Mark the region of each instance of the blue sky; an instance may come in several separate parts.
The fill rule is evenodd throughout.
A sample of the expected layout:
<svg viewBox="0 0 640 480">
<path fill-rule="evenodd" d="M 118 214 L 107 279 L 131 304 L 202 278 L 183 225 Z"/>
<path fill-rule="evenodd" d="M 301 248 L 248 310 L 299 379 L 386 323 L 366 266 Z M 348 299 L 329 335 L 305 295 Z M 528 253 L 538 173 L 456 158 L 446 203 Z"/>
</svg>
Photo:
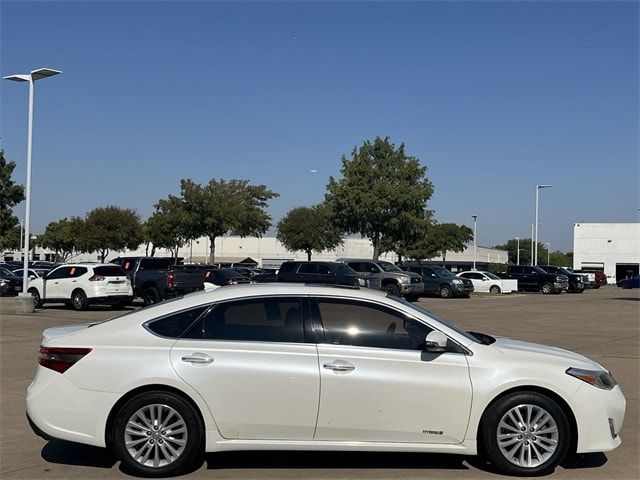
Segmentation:
<svg viewBox="0 0 640 480">
<path fill-rule="evenodd" d="M 436 189 L 430 205 L 439 221 L 472 224 L 470 215 L 478 214 L 478 244 L 489 246 L 530 232 L 536 183 L 550 183 L 558 186 L 541 194 L 540 241 L 550 241 L 553 248 L 572 249 L 572 223 L 595 221 L 638 221 L 639 194 L 638 131 L 638 2 L 344 2 L 340 3 L 102 2 L 1 2 L 1 63 L 3 76 L 43 66 L 62 69 L 63 75 L 37 83 L 32 210 L 34 231 L 38 232 L 51 220 L 84 213 L 96 206 L 112 204 L 135 208 L 145 219 L 159 198 L 177 192 L 180 177 L 205 182 L 211 177 L 244 178 L 267 185 L 282 195 L 269 208 L 275 222 L 292 207 L 321 201 L 329 175 L 339 175 L 341 155 L 375 135 L 388 136 L 425 164 Z M 25 181 L 27 87 L 23 84 L 2 82 L 0 143 L 8 158 L 18 162 L 15 178 Z"/>
</svg>

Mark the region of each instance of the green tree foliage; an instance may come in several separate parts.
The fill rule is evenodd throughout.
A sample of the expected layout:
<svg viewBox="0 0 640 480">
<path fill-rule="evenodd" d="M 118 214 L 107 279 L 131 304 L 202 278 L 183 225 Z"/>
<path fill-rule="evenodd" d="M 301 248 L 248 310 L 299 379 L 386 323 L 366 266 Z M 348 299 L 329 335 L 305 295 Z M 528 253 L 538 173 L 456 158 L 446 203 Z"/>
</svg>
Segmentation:
<svg viewBox="0 0 640 480">
<path fill-rule="evenodd" d="M 72 254 L 76 248 L 76 231 L 74 228 L 74 222 L 77 222 L 79 219 L 68 220 L 66 217 L 56 222 L 50 222 L 46 227 L 44 233 L 38 236 L 37 243 L 40 246 L 52 250 L 55 254 L 58 261 L 66 262 Z"/>
<path fill-rule="evenodd" d="M 16 165 L 15 162 L 7 161 L 4 155 L 4 150 L 0 149 L 0 245 L 4 249 L 10 249 L 19 248 L 20 240 L 20 235 L 18 234 L 18 242 L 16 247 L 15 240 L 15 228 L 19 223 L 18 218 L 13 215 L 13 207 L 25 199 L 23 186 L 14 184 L 16 183 L 11 179 Z"/>
<path fill-rule="evenodd" d="M 376 137 L 373 142 L 365 141 L 362 146 L 353 150 L 350 158 L 342 157 L 342 178 L 338 180 L 331 177 L 327 186 L 326 200 L 335 212 L 336 225 L 349 233 L 357 233 L 371 240 L 374 248 L 373 258 L 377 259 L 384 249 L 396 248 L 401 243 L 406 244 L 420 228 L 421 219 L 425 217 L 426 204 L 433 194 L 433 184 L 425 177 L 426 167 L 421 165 L 417 158 L 406 155 L 404 143 L 397 147 L 387 138 Z"/>
<path fill-rule="evenodd" d="M 10 250 L 15 251 L 20 248 L 22 231 L 20 225 L 15 225 L 4 235 L 0 237 L 0 252 L 6 250 Z"/>
<path fill-rule="evenodd" d="M 333 224 L 333 215 L 330 207 L 325 202 L 311 207 L 298 207 L 290 210 L 284 218 L 277 224 L 277 238 L 289 251 L 305 251 L 310 262 L 313 251 L 319 253 L 325 250 L 333 249 L 342 243 L 343 232 Z"/>
<path fill-rule="evenodd" d="M 271 227 L 271 218 L 266 211 L 268 201 L 280 195 L 270 190 L 264 185 L 251 185 L 248 180 L 221 180 L 211 179 L 206 185 L 200 185 L 189 179 L 182 179 L 181 184 L 181 196 L 189 216 L 188 229 L 190 238 L 196 238 L 200 236 L 208 236 L 210 243 L 210 259 L 212 263 L 215 259 L 215 239 L 229 233 L 243 237 L 250 236 L 260 237 Z"/>
<path fill-rule="evenodd" d="M 165 248 L 170 250 L 176 262 L 177 262 L 179 248 L 185 245 L 187 241 L 191 239 L 190 230 L 190 217 L 183 199 L 171 195 L 166 199 L 160 200 L 155 206 L 156 210 L 152 216 L 147 220 L 145 229 L 142 230 L 147 236 L 148 241 L 152 243 L 153 249 L 158 248 Z"/>
<path fill-rule="evenodd" d="M 465 225 L 459 225 L 452 223 L 437 224 L 430 228 L 429 235 L 427 239 L 436 251 L 441 254 L 443 258 L 443 262 L 446 261 L 446 251 L 456 252 L 460 252 L 464 250 L 469 242 L 473 239 L 473 230 Z"/>
<path fill-rule="evenodd" d="M 78 251 L 89 252 L 98 251 L 102 262 L 111 250 L 136 249 L 142 242 L 140 218 L 134 210 L 113 206 L 95 208 L 87 214 L 81 225 L 76 222 L 76 246 Z"/>
<path fill-rule="evenodd" d="M 560 251 L 556 251 L 549 254 L 549 264 L 557 266 L 573 267 L 573 253 L 564 253 Z M 520 265 L 531 265 L 531 247 L 532 243 L 531 239 L 528 238 L 519 240 L 520 250 Z M 497 245 L 492 248 L 494 248 L 508 251 L 508 258 L 510 263 L 517 264 L 517 248 L 518 243 L 517 239 L 509 239 L 506 244 Z M 538 265 L 545 265 L 547 262 L 547 249 L 545 244 L 538 242 Z"/>
</svg>

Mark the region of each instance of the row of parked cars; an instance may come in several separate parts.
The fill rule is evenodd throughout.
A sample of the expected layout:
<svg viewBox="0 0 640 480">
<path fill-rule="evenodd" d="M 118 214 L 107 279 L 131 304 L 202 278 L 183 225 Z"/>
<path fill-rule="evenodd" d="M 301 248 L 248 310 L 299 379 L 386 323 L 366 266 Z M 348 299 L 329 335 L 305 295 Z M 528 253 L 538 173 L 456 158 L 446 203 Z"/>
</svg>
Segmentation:
<svg viewBox="0 0 640 480">
<path fill-rule="evenodd" d="M 504 272 L 496 274 L 485 271 L 466 271 L 455 274 L 443 267 L 415 262 L 398 265 L 381 260 L 341 258 L 334 262 L 322 261 L 285 261 L 278 270 L 261 269 L 244 266 L 220 269 L 218 265 L 175 264 L 175 259 L 166 257 L 118 257 L 109 264 L 83 263 L 61 265 L 48 262 L 31 262 L 28 269 L 29 282 L 27 291 L 35 297 L 38 306 L 48 303 L 66 303 L 79 311 L 91 304 L 106 304 L 118 309 L 126 307 L 138 296 L 147 305 L 207 288 L 247 283 L 282 282 L 343 285 L 383 290 L 389 294 L 415 301 L 424 295 L 434 295 L 444 298 L 467 296 L 474 291 L 496 294 L 524 291 L 539 291 L 546 294 L 566 292 L 581 293 L 587 288 L 598 288 L 607 281 L 604 275 L 589 277 L 584 273 L 572 272 L 562 267 L 510 265 Z M 18 295 L 22 289 L 23 265 L 16 263 L 0 265 L 0 295 Z"/>
</svg>

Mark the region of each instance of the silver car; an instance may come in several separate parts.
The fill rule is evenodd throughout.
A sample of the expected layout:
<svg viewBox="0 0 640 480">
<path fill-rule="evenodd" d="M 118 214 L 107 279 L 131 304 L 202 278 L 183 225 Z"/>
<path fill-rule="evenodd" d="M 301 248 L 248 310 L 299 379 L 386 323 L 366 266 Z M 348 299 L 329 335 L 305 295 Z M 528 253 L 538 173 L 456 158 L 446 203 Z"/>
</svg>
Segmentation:
<svg viewBox="0 0 640 480">
<path fill-rule="evenodd" d="M 380 282 L 380 287 L 390 295 L 403 296 L 412 301 L 416 300 L 422 295 L 424 288 L 421 275 L 411 272 L 403 271 L 393 263 L 387 261 L 377 260 L 361 259 L 341 258 L 336 261 L 347 264 L 350 268 L 362 275 L 373 278 L 377 278 Z"/>
</svg>

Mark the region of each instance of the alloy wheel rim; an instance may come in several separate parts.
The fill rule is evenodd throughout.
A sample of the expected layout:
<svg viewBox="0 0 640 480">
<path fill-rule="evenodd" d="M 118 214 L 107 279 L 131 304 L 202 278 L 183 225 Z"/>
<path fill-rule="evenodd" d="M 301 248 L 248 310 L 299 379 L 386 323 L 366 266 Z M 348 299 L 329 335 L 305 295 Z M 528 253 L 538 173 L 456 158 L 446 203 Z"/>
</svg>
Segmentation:
<svg viewBox="0 0 640 480">
<path fill-rule="evenodd" d="M 82 305 L 82 300 L 80 294 L 75 294 L 73 299 L 74 305 L 78 306 L 78 307 Z"/>
<path fill-rule="evenodd" d="M 503 456 L 511 463 L 524 468 L 535 468 L 547 462 L 557 450 L 559 438 L 559 431 L 555 420 L 551 414 L 540 406 L 529 404 L 521 404 L 512 408 L 505 413 L 499 422 L 496 434 L 499 448 Z"/>
<path fill-rule="evenodd" d="M 144 466 L 154 468 L 160 468 L 171 464 L 177 460 L 185 450 L 188 436 L 187 427 L 183 417 L 173 408 L 164 404 L 152 404 L 138 409 L 129 419 L 124 430 L 124 441 L 128 452 L 135 461 Z"/>
</svg>

